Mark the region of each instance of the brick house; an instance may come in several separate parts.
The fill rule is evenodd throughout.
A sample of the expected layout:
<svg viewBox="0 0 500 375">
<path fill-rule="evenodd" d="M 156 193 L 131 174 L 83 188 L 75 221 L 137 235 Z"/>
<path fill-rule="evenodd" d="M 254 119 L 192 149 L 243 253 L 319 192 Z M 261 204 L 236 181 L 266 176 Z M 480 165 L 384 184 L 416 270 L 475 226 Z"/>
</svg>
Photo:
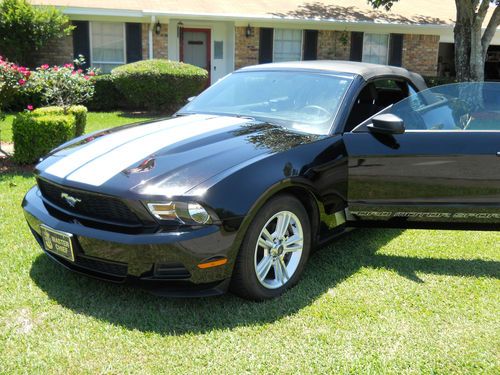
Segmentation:
<svg viewBox="0 0 500 375">
<path fill-rule="evenodd" d="M 164 58 L 183 61 L 206 68 L 213 83 L 230 72 L 243 66 L 274 61 L 318 59 L 333 59 L 363 61 L 401 66 L 428 76 L 445 76 L 454 74 L 453 39 L 453 20 L 455 16 L 454 0 L 418 0 L 397 2 L 390 12 L 374 10 L 363 0 L 322 0 L 318 1 L 284 0 L 213 0 L 209 1 L 195 0 L 30 0 L 34 5 L 54 5 L 69 16 L 76 28 L 71 36 L 54 42 L 36 56 L 39 63 L 59 64 L 70 61 L 79 54 L 83 54 L 91 64 L 107 72 L 118 65 L 143 59 Z M 486 68 L 487 78 L 500 80 L 500 33 L 496 33 L 490 48 Z"/>
</svg>

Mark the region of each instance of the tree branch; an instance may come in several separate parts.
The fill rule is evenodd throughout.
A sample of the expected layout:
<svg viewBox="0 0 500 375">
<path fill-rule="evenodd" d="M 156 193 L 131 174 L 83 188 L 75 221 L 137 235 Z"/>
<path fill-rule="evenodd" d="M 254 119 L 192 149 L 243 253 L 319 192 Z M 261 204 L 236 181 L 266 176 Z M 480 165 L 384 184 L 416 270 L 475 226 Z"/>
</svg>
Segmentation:
<svg viewBox="0 0 500 375">
<path fill-rule="evenodd" d="M 482 23 L 488 11 L 490 2 L 489 0 L 482 0 L 480 5 L 476 16 L 478 20 Z"/>
<path fill-rule="evenodd" d="M 484 33 L 482 37 L 481 42 L 483 50 L 483 53 L 486 54 L 488 48 L 494 35 L 497 30 L 497 29 L 500 24 L 500 5 L 497 5 L 491 17 Z"/>
</svg>

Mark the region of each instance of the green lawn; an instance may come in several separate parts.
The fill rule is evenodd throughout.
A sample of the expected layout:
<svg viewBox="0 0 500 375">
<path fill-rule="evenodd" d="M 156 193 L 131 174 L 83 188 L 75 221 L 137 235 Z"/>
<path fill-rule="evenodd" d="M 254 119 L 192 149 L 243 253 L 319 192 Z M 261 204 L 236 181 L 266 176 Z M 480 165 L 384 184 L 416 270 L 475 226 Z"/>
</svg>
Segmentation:
<svg viewBox="0 0 500 375">
<path fill-rule="evenodd" d="M 313 254 L 302 282 L 279 299 L 263 303 L 246 302 L 231 295 L 207 299 L 171 299 L 159 298 L 125 286 L 107 284 L 71 273 L 54 264 L 42 252 L 25 225 L 20 205 L 23 195 L 34 182 L 31 173 L 9 172 L 0 175 L 0 373 L 185 373 L 287 373 L 390 373 L 397 374 L 500 373 L 500 232 L 360 230 L 347 234 L 329 246 Z"/>
<path fill-rule="evenodd" d="M 117 111 L 115 112 L 89 112 L 87 120 L 86 133 L 94 132 L 93 131 L 110 127 L 114 127 L 131 123 L 149 120 L 159 116 L 147 113 L 134 113 Z M 0 120 L 1 141 L 6 142 L 12 142 L 12 131 L 11 127 L 14 115 L 10 113 L 2 123 Z"/>
<path fill-rule="evenodd" d="M 359 230 L 344 236 L 329 246 L 313 254 L 302 283 L 280 299 L 259 304 L 247 302 L 230 295 L 210 299 L 176 300 L 155 297 L 136 289 L 103 283 L 70 273 L 53 264 L 43 254 L 29 232 L 23 218 L 20 203 L 23 195 L 34 182 L 32 173 L 2 169 L 0 161 L 0 373 L 151 373 L 321 373 L 500 373 L 500 232 Z M 153 118 L 151 114 L 107 113 L 89 113 L 87 132 Z M 1 126 L 3 142 L 11 139 L 11 114 Z"/>
</svg>

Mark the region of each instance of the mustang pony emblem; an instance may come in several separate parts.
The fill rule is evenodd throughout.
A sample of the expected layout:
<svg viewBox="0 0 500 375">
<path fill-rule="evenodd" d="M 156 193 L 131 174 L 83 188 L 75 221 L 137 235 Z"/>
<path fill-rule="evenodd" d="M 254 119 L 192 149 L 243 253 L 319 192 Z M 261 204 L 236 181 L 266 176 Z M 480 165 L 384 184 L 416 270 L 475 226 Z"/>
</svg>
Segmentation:
<svg viewBox="0 0 500 375">
<path fill-rule="evenodd" d="M 62 194 L 61 192 L 61 198 L 65 200 L 71 207 L 75 207 L 76 204 L 82 201 L 79 199 L 69 195 L 69 194 L 63 192 Z"/>
</svg>

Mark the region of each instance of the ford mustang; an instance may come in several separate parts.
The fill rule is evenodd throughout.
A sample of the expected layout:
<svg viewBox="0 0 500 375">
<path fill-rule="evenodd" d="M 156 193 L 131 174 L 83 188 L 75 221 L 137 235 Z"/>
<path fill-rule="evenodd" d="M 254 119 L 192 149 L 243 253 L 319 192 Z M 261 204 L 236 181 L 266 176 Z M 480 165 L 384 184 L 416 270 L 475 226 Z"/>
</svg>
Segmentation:
<svg viewBox="0 0 500 375">
<path fill-rule="evenodd" d="M 36 167 L 37 185 L 27 193 L 22 205 L 30 229 L 47 256 L 74 271 L 109 281 L 136 283 L 159 294 L 208 296 L 222 293 L 229 289 L 241 297 L 258 300 L 276 297 L 298 282 L 311 251 L 350 228 L 365 226 L 409 228 L 499 229 L 500 221 L 500 84 L 461 83 L 427 89 L 421 76 L 401 68 L 353 62 L 313 61 L 267 64 L 240 69 L 214 84 L 168 119 L 100 131 L 74 139 L 50 152 Z"/>
</svg>

